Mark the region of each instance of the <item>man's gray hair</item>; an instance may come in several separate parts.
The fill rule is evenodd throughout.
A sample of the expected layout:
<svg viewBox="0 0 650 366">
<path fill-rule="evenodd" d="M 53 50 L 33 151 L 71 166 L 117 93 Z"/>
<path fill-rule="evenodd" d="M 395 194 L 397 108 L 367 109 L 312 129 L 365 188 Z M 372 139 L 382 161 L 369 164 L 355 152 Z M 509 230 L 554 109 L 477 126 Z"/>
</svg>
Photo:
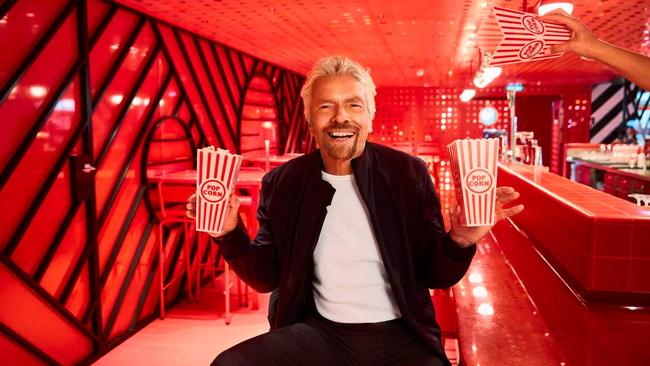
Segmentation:
<svg viewBox="0 0 650 366">
<path fill-rule="evenodd" d="M 311 101 L 313 84 L 318 80 L 330 76 L 349 76 L 354 78 L 362 84 L 365 92 L 364 97 L 371 122 L 376 112 L 375 98 L 376 92 L 376 87 L 368 71 L 359 63 L 343 56 L 328 56 L 317 61 L 313 68 L 308 74 L 300 94 L 303 100 L 305 117 L 309 121 L 309 115 L 311 111 Z"/>
</svg>

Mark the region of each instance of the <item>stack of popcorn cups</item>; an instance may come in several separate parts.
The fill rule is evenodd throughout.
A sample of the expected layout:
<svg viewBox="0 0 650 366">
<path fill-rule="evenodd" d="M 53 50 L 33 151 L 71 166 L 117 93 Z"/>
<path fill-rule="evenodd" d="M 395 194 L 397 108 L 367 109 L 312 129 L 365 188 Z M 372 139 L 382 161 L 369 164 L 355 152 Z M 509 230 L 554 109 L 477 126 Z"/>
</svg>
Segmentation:
<svg viewBox="0 0 650 366">
<path fill-rule="evenodd" d="M 211 146 L 197 150 L 197 156 L 196 217 L 196 230 L 206 232 L 218 233 L 222 232 L 230 195 L 235 188 L 242 160 L 242 155 L 231 154 L 228 150 L 220 149 L 215 149 Z"/>
<path fill-rule="evenodd" d="M 455 141 L 447 146 L 451 162 L 451 166 L 457 201 L 462 209 L 461 222 L 462 226 L 482 226 L 493 225 L 495 221 L 496 184 L 497 172 L 497 162 L 499 146 L 499 139 L 464 139 Z"/>
<path fill-rule="evenodd" d="M 476 40 L 481 52 L 485 66 L 498 66 L 560 57 L 563 53 L 550 53 L 550 46 L 571 40 L 572 31 L 563 25 L 549 22 L 544 22 L 535 14 L 498 7 L 492 7 L 485 10 L 481 16 L 479 29 L 477 33 Z"/>
</svg>

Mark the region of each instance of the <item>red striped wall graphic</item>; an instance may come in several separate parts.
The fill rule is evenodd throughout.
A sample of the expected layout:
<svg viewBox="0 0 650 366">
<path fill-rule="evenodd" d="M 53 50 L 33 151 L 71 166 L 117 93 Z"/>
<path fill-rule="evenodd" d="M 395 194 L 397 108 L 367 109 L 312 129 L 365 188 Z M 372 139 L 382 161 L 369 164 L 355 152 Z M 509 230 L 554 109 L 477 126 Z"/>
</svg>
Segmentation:
<svg viewBox="0 0 650 366">
<path fill-rule="evenodd" d="M 158 306 L 156 199 L 151 195 L 148 177 L 152 172 L 194 167 L 194 148 L 209 145 L 240 151 L 242 116 L 248 88 L 253 78 L 268 80 L 267 91 L 271 93 L 280 152 L 299 152 L 306 147 L 307 138 L 299 93 L 302 76 L 117 5 L 99 0 L 8 0 L 0 4 L 0 55 L 0 206 L 0 334 L 0 352 L 3 364 L 69 364 L 90 362 L 125 339 L 157 316 Z M 169 275 L 180 270 L 183 253 L 179 244 L 184 237 L 179 227 L 169 226 L 163 232 Z M 168 291 L 167 301 L 172 304 L 184 296 L 182 280 Z M 202 255 L 194 242 L 190 253 L 193 261 Z"/>
</svg>

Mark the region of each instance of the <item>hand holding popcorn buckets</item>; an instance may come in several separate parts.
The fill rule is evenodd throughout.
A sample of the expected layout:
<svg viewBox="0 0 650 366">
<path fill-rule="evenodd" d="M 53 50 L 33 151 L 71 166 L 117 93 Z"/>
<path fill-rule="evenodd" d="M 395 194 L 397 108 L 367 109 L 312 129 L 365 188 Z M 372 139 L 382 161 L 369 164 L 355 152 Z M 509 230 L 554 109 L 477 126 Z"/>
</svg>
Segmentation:
<svg viewBox="0 0 650 366">
<path fill-rule="evenodd" d="M 222 231 L 227 212 L 229 198 L 235 187 L 239 172 L 242 160 L 242 155 L 231 154 L 228 150 L 220 149 L 215 149 L 211 146 L 197 150 L 198 157 L 197 162 L 196 211 L 196 230 L 205 232 L 218 233 Z"/>
<path fill-rule="evenodd" d="M 499 146 L 499 139 L 472 139 L 456 140 L 447 146 L 451 162 L 451 166 L 457 202 L 462 208 L 461 222 L 462 226 L 482 226 L 493 225 L 495 221 L 496 184 L 497 172 L 497 161 Z"/>
<path fill-rule="evenodd" d="M 570 39 L 572 32 L 563 25 L 541 21 L 535 14 L 497 7 L 490 7 L 482 17 L 483 23 L 479 25 L 476 40 L 481 51 L 482 65 L 489 67 L 561 57 L 563 53 L 549 54 L 549 46 L 566 42 Z"/>
</svg>

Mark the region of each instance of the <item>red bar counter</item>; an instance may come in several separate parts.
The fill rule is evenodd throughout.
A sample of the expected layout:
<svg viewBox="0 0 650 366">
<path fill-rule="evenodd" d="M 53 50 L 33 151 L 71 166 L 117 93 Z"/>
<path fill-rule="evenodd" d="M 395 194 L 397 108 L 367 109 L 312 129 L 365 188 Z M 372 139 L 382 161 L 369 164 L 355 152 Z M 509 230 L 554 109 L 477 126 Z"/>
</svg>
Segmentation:
<svg viewBox="0 0 650 366">
<path fill-rule="evenodd" d="M 521 193 L 521 200 L 526 206 L 524 212 L 512 218 L 513 225 L 525 234 L 557 274 L 584 300 L 629 305 L 650 305 L 650 215 L 650 210 L 538 168 L 512 163 L 500 163 L 498 174 L 498 184 L 512 186 Z"/>
</svg>

